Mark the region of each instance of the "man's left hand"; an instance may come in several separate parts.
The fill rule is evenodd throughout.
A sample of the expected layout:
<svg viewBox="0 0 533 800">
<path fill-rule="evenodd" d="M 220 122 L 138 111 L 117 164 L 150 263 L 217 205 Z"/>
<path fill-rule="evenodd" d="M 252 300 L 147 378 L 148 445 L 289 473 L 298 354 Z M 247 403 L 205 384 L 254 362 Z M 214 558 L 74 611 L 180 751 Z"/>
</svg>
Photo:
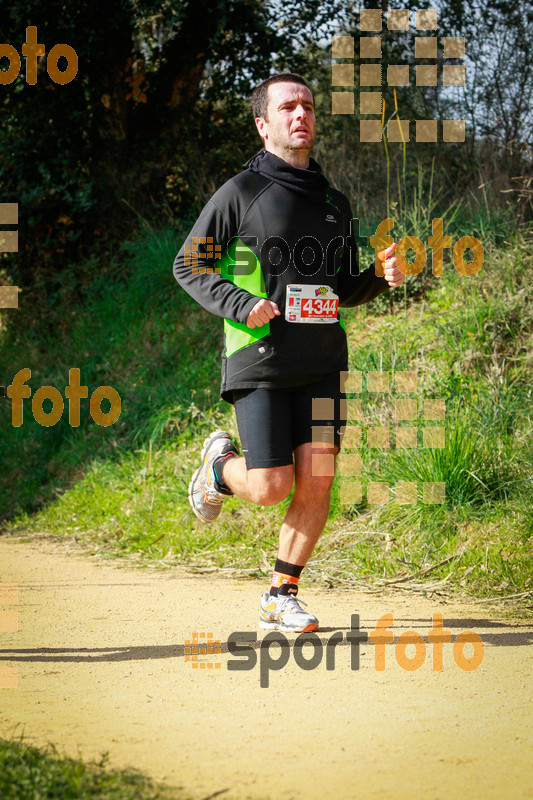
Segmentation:
<svg viewBox="0 0 533 800">
<path fill-rule="evenodd" d="M 385 279 L 391 288 L 396 288 L 402 285 L 406 276 L 398 269 L 394 252 L 396 248 L 396 243 L 393 243 L 387 250 L 379 252 L 378 257 L 383 261 L 384 273 Z"/>
</svg>

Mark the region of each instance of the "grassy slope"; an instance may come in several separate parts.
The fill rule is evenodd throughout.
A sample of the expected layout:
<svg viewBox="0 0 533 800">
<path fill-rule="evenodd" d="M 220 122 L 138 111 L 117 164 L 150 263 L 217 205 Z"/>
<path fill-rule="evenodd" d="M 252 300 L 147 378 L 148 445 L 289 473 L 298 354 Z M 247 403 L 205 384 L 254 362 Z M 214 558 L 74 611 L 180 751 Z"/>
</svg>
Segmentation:
<svg viewBox="0 0 533 800">
<path fill-rule="evenodd" d="M 4 449 L 0 457 L 2 502 L 7 513 L 16 511 L 9 528 L 73 536 L 104 554 L 160 565 L 182 564 L 242 570 L 251 575 L 266 575 L 271 569 L 280 524 L 288 501 L 275 508 L 258 508 L 233 497 L 226 502 L 219 523 L 201 527 L 187 505 L 187 486 L 205 435 L 217 425 L 237 433 L 231 409 L 217 400 L 222 322 L 203 313 L 177 288 L 169 271 L 180 237 L 169 230 L 131 245 L 131 274 L 128 280 L 92 287 L 91 298 L 49 342 L 27 336 L 2 348 L 0 358 L 3 374 L 11 376 L 24 365 L 32 367 L 32 389 L 44 383 L 65 387 L 69 367 L 78 366 L 89 391 L 106 382 L 120 391 L 124 413 L 112 429 L 98 428 L 86 414 L 79 429 L 70 428 L 66 416 L 53 428 L 44 429 L 31 419 L 31 404 L 26 400 L 24 425 L 16 430 L 10 425 L 9 402 L 0 411 Z M 363 488 L 371 481 L 446 482 L 446 499 L 443 505 L 415 505 L 349 506 L 339 504 L 339 475 L 335 478 L 329 522 L 305 574 L 331 584 L 377 583 L 412 576 L 415 582 L 430 581 L 429 588 L 456 583 L 475 595 L 519 593 L 533 588 L 533 506 L 531 475 L 531 331 L 530 244 L 519 236 L 501 248 L 487 247 L 484 269 L 474 278 L 461 277 L 449 263 L 439 283 L 429 275 L 409 279 L 409 288 L 395 293 L 393 302 L 380 298 L 368 307 L 344 311 L 351 348 L 352 370 L 418 370 L 417 398 L 446 398 L 446 448 L 399 451 L 362 448 Z M 394 396 L 368 393 L 361 393 L 367 424 L 394 424 Z"/>
<path fill-rule="evenodd" d="M 7 741 L 0 739 L 0 797 L 4 800 L 45 800 L 50 797 L 65 800 L 176 800 L 183 795 L 174 790 L 157 784 L 149 778 L 136 771 L 119 771 L 105 768 L 106 756 L 102 756 L 101 763 L 86 763 L 61 755 L 54 747 L 36 748 L 19 739 Z"/>
</svg>

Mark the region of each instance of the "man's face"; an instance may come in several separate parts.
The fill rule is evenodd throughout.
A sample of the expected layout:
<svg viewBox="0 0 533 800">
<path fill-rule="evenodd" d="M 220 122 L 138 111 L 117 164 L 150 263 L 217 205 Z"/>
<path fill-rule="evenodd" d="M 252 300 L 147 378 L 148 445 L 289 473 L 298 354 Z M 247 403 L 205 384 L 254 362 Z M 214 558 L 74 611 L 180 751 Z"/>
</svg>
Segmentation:
<svg viewBox="0 0 533 800">
<path fill-rule="evenodd" d="M 309 89 L 301 84 L 295 83 L 275 83 L 268 87 L 267 119 L 260 117 L 256 119 L 257 128 L 264 141 L 265 148 L 277 155 L 283 157 L 283 153 L 287 154 L 296 150 L 310 151 L 315 140 L 316 130 L 313 96 Z"/>
</svg>

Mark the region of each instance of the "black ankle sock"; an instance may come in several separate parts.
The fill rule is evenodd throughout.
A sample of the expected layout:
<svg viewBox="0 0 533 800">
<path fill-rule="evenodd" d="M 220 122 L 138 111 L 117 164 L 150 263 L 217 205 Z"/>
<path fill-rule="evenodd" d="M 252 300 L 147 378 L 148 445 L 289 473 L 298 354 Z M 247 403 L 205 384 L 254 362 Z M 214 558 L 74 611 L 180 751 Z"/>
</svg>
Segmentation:
<svg viewBox="0 0 533 800">
<path fill-rule="evenodd" d="M 230 496 L 234 494 L 225 482 L 223 478 L 223 465 L 228 458 L 234 457 L 235 453 L 231 452 L 220 455 L 213 461 L 213 469 L 215 477 L 215 488 L 221 493 Z"/>
<path fill-rule="evenodd" d="M 303 565 L 295 565 L 277 558 L 275 563 L 274 572 L 282 573 L 287 576 L 296 578 L 295 584 L 297 587 L 297 582 L 304 567 Z M 270 595 L 276 597 L 278 596 L 280 587 L 271 586 L 270 591 Z"/>
</svg>

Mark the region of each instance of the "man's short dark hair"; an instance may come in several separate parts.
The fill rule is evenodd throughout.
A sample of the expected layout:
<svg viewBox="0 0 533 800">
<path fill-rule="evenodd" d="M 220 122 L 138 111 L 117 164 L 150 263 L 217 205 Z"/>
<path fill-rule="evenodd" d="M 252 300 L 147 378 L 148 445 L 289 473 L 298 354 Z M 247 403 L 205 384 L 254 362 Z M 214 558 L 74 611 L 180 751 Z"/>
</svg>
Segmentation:
<svg viewBox="0 0 533 800">
<path fill-rule="evenodd" d="M 301 84 L 312 91 L 302 76 L 294 73 L 283 73 L 272 76 L 267 79 L 254 89 L 251 96 L 252 108 L 254 119 L 258 117 L 262 117 L 266 119 L 268 100 L 268 90 L 269 86 L 275 83 L 285 82 Z"/>
</svg>

